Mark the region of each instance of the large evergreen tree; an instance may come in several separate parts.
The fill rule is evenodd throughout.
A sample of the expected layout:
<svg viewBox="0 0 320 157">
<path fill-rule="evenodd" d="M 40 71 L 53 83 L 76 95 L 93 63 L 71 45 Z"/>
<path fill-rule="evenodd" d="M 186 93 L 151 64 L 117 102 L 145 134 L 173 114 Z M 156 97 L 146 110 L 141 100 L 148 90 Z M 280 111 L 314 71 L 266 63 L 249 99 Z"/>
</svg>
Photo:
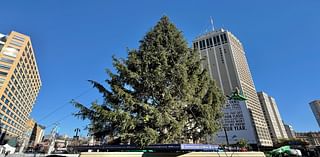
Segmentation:
<svg viewBox="0 0 320 157">
<path fill-rule="evenodd" d="M 109 87 L 105 87 L 101 84 L 95 81 L 90 81 L 93 85 L 103 95 L 104 101 L 101 105 L 94 101 L 89 108 L 77 102 L 72 102 L 80 110 L 75 115 L 80 118 L 92 121 L 88 128 L 97 136 L 108 136 L 112 138 L 120 138 L 122 142 L 129 142 L 143 147 L 150 144 L 162 143 L 185 142 L 191 139 L 198 140 L 207 134 L 211 134 L 217 131 L 220 126 L 218 120 L 222 115 L 221 107 L 224 102 L 224 97 L 213 81 L 209 76 L 206 70 L 202 69 L 199 54 L 189 49 L 187 44 L 180 31 L 169 21 L 168 17 L 164 16 L 160 20 L 155 27 L 150 30 L 140 42 L 140 47 L 136 50 L 129 50 L 127 59 L 121 59 L 113 58 L 113 64 L 117 73 L 107 72 L 110 78 L 106 80 Z"/>
</svg>

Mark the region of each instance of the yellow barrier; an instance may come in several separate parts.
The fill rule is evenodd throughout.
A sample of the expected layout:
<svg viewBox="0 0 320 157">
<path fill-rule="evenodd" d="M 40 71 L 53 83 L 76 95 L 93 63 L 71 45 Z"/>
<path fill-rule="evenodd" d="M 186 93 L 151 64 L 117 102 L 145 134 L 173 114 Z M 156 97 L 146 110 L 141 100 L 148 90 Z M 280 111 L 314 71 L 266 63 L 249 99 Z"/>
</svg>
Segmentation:
<svg viewBox="0 0 320 157">
<path fill-rule="evenodd" d="M 80 155 L 80 157 L 265 157 L 264 153 L 262 152 L 198 152 L 178 153 L 154 153 L 134 152 L 82 152 Z"/>
</svg>

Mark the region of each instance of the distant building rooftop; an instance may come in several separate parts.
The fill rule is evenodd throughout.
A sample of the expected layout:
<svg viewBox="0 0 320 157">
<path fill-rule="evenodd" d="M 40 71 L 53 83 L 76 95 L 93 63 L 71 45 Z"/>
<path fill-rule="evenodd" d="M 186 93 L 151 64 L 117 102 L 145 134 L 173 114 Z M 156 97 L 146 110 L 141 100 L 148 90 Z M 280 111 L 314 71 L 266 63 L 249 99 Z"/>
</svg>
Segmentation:
<svg viewBox="0 0 320 157">
<path fill-rule="evenodd" d="M 198 41 L 203 40 L 211 36 L 212 36 L 225 32 L 229 32 L 230 35 L 238 42 L 242 45 L 241 41 L 229 31 L 225 29 L 221 28 L 213 30 L 212 30 L 208 32 L 206 32 L 202 34 L 201 34 L 194 39 L 193 42 L 194 42 Z"/>
<path fill-rule="evenodd" d="M 208 32 L 206 32 L 196 37 L 195 40 L 199 40 L 199 39 L 209 35 L 214 34 L 221 32 L 223 32 L 227 31 L 222 28 L 219 29 L 216 29 L 212 31 L 212 30 Z"/>
</svg>

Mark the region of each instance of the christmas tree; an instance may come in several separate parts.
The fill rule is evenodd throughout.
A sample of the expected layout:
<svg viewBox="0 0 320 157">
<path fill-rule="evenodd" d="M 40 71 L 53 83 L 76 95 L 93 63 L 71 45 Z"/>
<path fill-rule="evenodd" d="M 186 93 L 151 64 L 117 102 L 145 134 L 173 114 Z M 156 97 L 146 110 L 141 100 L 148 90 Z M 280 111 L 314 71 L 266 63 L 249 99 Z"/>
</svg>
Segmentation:
<svg viewBox="0 0 320 157">
<path fill-rule="evenodd" d="M 214 82 L 209 76 L 206 70 L 201 67 L 201 61 L 198 53 L 189 48 L 182 34 L 169 19 L 165 16 L 141 39 L 139 49 L 129 50 L 127 59 L 121 59 L 113 58 L 113 64 L 116 72 L 108 71 L 109 78 L 105 81 L 110 87 L 105 87 L 101 84 L 95 81 L 90 81 L 99 91 L 103 96 L 104 101 L 100 104 L 94 101 L 89 108 L 79 102 L 73 101 L 73 103 L 79 110 L 75 115 L 82 119 L 89 119 L 91 123 L 88 128 L 95 136 L 102 137 L 106 136 L 119 139 L 124 143 L 135 144 L 142 147 L 152 144 L 175 143 L 183 143 L 191 141 L 198 141 L 206 135 L 215 133 L 220 127 L 219 120 L 222 115 L 222 108 L 225 98 Z"/>
</svg>

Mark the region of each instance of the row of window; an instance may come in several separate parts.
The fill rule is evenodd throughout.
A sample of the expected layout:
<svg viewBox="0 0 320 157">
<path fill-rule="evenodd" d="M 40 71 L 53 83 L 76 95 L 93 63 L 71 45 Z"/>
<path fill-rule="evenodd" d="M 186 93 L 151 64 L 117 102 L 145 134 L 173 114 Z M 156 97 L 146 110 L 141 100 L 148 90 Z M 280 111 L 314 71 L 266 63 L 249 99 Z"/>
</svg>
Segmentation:
<svg viewBox="0 0 320 157">
<path fill-rule="evenodd" d="M 18 47 L 22 47 L 23 45 L 23 43 L 13 40 L 11 40 L 10 44 Z"/>
<path fill-rule="evenodd" d="M 21 134 L 22 131 L 16 129 L 12 127 L 5 124 L 2 124 L 2 128 L 7 131 L 17 134 Z M 7 133 L 9 136 L 11 135 Z"/>
<path fill-rule="evenodd" d="M 6 77 L 8 73 L 6 72 L 0 71 L 0 76 L 5 77 Z"/>
<path fill-rule="evenodd" d="M 28 46 L 26 46 L 24 52 L 23 51 L 22 55 L 23 56 L 20 60 L 21 63 L 23 63 L 22 60 L 22 58 L 24 58 L 24 63 L 28 63 L 28 61 L 31 66 L 32 67 L 33 67 L 36 72 L 37 70 L 37 68 L 34 61 L 35 60 L 33 52 L 31 47 L 28 41 Z"/>
<path fill-rule="evenodd" d="M 14 34 L 13 39 L 23 42 L 25 42 L 25 39 L 22 37 L 15 35 Z"/>
<path fill-rule="evenodd" d="M 32 104 L 35 100 L 35 99 L 37 92 L 39 89 L 33 82 L 32 84 L 34 85 L 31 85 L 30 79 L 22 79 L 20 76 L 20 74 L 17 74 L 17 79 L 15 79 L 15 76 L 12 76 L 10 81 L 9 82 L 9 88 L 10 88 L 12 92 L 14 92 L 16 97 L 17 97 L 20 102 L 24 102 L 24 104 L 32 105 Z"/>
<path fill-rule="evenodd" d="M 0 69 L 6 70 L 10 70 L 11 66 L 10 66 L 3 64 L 0 63 Z"/>
<path fill-rule="evenodd" d="M 225 62 L 224 58 L 224 54 L 227 53 L 227 50 L 225 49 L 224 48 L 222 52 L 222 48 L 219 48 L 219 51 L 222 64 L 226 63 Z"/>
<path fill-rule="evenodd" d="M 13 95 L 6 87 L 5 91 L 5 95 L 6 93 L 7 95 L 14 104 L 20 109 L 22 113 L 30 113 L 31 111 L 31 106 L 30 108 L 31 103 L 30 105 L 31 102 L 28 102 L 31 100 L 27 100 L 27 102 L 23 101 L 18 93 L 19 92 L 15 92 L 15 88 L 16 87 L 12 86 L 11 80 L 9 83 L 9 88 L 11 88 L 11 91 L 16 93 L 14 97 Z M 14 106 L 14 111 L 21 116 L 19 111 L 16 112 L 15 107 Z M 28 120 L 27 119 L 24 114 L 23 118 L 24 120 Z M 17 96 L 20 100 L 19 102 L 16 98 Z M 21 104 L 26 104 L 26 106 L 22 106 Z M 12 105 L 11 102 L 10 105 Z M 22 94 L 24 95 L 23 92 Z M 24 100 L 26 100 L 25 98 Z"/>
<path fill-rule="evenodd" d="M 20 74 L 21 73 L 23 72 L 23 69 L 22 71 L 23 68 L 25 74 L 28 75 L 30 75 L 30 78 L 34 78 L 36 79 L 31 81 L 34 82 L 39 86 L 40 86 L 39 78 L 38 73 L 34 60 L 33 55 L 29 55 L 30 52 L 26 51 L 27 52 L 23 52 L 23 57 L 20 58 L 20 62 L 17 65 L 17 66 L 20 70 L 19 69 Z M 29 60 L 25 55 L 26 53 L 28 57 L 29 56 Z M 32 51 L 30 47 L 29 51 Z M 20 65 L 21 66 L 23 67 L 22 68 L 21 70 L 20 68 L 21 68 Z M 17 71 L 15 71 L 15 75 L 17 72 Z M 26 76 L 22 75 L 24 79 L 24 77 Z M 26 67 L 28 68 L 25 68 Z"/>
<path fill-rule="evenodd" d="M 37 74 L 39 73 L 35 72 L 35 70 L 32 70 L 32 73 L 31 70 L 27 70 L 27 68 L 21 68 L 19 64 L 18 64 L 17 68 L 14 70 L 14 74 L 18 77 L 17 78 L 20 82 L 22 81 L 21 85 L 26 84 L 27 84 L 35 88 L 35 90 L 39 88 L 40 84 L 39 78 Z M 23 64 L 22 64 L 23 66 L 22 67 L 25 65 Z M 19 79 L 22 78 L 22 80 Z M 19 74 L 18 72 L 19 70 Z"/>
<path fill-rule="evenodd" d="M 11 64 L 15 61 L 14 60 L 7 58 L 2 57 L 1 59 L 0 57 L 0 62 L 7 63 L 7 64 Z"/>
<path fill-rule="evenodd" d="M 14 73 L 15 75 L 15 76 L 14 75 L 11 77 L 11 81 L 15 83 L 14 84 L 18 89 L 20 93 L 21 95 L 22 93 L 22 97 L 27 97 L 31 98 L 35 97 L 37 92 L 39 88 L 39 81 L 36 79 L 34 78 L 36 77 L 29 74 L 25 75 L 29 77 L 25 77 L 24 71 L 21 70 L 23 69 L 19 67 L 20 68 L 15 69 Z M 20 73 L 17 73 L 17 70 L 21 71 Z M 16 79 L 15 77 L 16 76 L 18 78 Z M 28 79 L 31 78 L 33 79 Z M 37 85 L 36 83 L 37 81 Z M 23 76 L 20 76 L 21 75 Z M 19 98 L 20 100 L 20 97 Z"/>
<path fill-rule="evenodd" d="M 20 50 L 20 49 L 14 47 L 8 46 L 3 50 L 2 54 L 10 58 L 10 57 L 15 58 L 16 58 L 18 53 Z"/>
<path fill-rule="evenodd" d="M 5 94 L 7 94 L 7 95 L 11 100 L 12 102 L 13 100 L 16 105 L 21 111 L 21 112 L 18 110 L 17 109 L 14 105 L 13 107 L 13 103 L 10 102 L 8 98 L 7 100 L 4 96 L 5 95 L 2 95 L 1 100 L 6 104 L 18 115 L 19 115 L 19 117 L 25 121 L 29 118 L 25 117 L 27 116 L 21 113 L 27 113 L 25 108 L 24 108 L 20 105 L 22 104 L 18 102 L 11 93 L 11 92 L 8 91 L 8 89 L 5 89 Z"/>
<path fill-rule="evenodd" d="M 220 35 L 219 35 L 202 40 L 198 42 L 195 42 L 193 46 L 196 49 L 198 49 L 202 50 L 206 48 L 210 48 L 211 47 L 216 46 L 227 43 L 228 42 L 226 34 L 225 33 Z"/>
<path fill-rule="evenodd" d="M 0 115 L 0 119 L 1 119 L 14 127 L 19 129 L 23 129 L 22 125 L 20 125 L 13 120 L 12 121 L 9 117 L 5 116 L 7 115 L 11 117 L 16 120 L 17 118 L 11 111 L 7 109 L 4 105 L 0 104 L 0 106 L 2 106 L 1 110 L 5 113 L 7 114 L 5 115 L 4 116 L 1 112 Z"/>
<path fill-rule="evenodd" d="M 23 114 L 21 114 L 25 112 L 21 112 L 14 106 L 13 105 L 10 101 L 3 96 L 2 95 L 1 99 L 4 103 L 10 107 L 18 116 L 14 115 L 13 114 L 11 111 L 12 114 L 10 114 L 11 117 L 15 119 L 21 123 L 22 123 L 22 122 L 27 120 L 27 117 Z M 6 108 L 7 110 L 6 106 L 2 106 L 4 107 L 2 108 L 5 113 Z M 0 102 L 0 106 L 2 105 Z"/>
<path fill-rule="evenodd" d="M 0 89 L 2 87 L 5 81 L 5 78 L 1 77 L 0 78 Z"/>
<path fill-rule="evenodd" d="M 10 41 L 10 45 L 17 46 L 18 47 L 22 47 L 24 45 L 25 39 L 22 37 L 15 35 L 11 38 L 13 39 Z M 29 45 L 29 42 L 28 43 Z"/>
</svg>

